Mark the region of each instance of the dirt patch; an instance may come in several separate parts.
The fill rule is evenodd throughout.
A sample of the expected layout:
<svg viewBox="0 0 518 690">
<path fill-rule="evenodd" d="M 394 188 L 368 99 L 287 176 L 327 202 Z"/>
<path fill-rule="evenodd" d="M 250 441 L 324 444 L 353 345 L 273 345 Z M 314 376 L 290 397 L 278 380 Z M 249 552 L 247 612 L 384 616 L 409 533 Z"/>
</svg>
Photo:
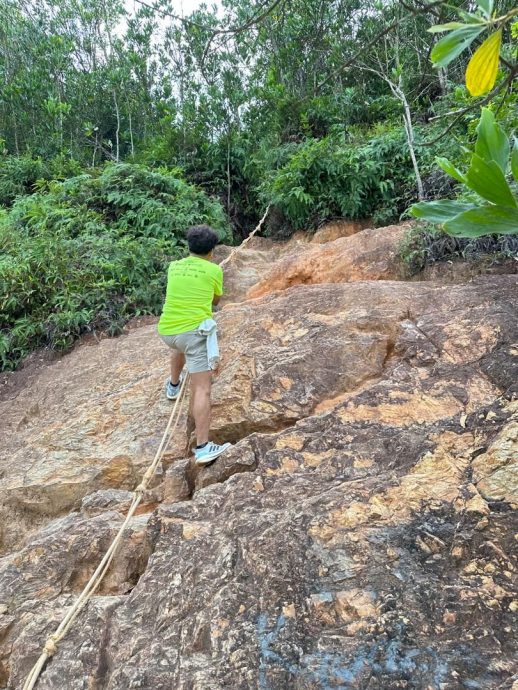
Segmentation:
<svg viewBox="0 0 518 690">
<path fill-rule="evenodd" d="M 2 372 L 0 375 L 0 401 L 3 401 L 14 398 L 21 389 L 31 386 L 34 380 L 40 372 L 42 367 L 57 360 L 61 355 L 46 349 L 42 349 L 32 353 L 27 357 L 16 371 Z"/>
<path fill-rule="evenodd" d="M 47 348 L 40 348 L 26 357 L 15 371 L 0 372 L 0 403 L 15 398 L 22 389 L 30 387 L 41 372 L 42 367 L 47 366 L 65 357 L 81 347 L 97 345 L 102 340 L 117 336 L 110 336 L 100 333 L 87 333 L 80 337 L 71 349 L 63 352 L 54 351 Z M 157 317 L 150 314 L 132 318 L 125 326 L 121 336 L 140 328 L 157 323 Z"/>
</svg>

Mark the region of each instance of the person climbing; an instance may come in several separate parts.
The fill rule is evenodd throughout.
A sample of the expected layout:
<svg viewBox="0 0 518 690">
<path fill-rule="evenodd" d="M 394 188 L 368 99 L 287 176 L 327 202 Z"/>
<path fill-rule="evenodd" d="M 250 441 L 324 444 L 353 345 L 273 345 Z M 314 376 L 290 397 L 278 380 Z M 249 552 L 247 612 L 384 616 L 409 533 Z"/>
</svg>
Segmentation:
<svg viewBox="0 0 518 690">
<path fill-rule="evenodd" d="M 194 451 L 196 465 L 204 465 L 210 463 L 230 447 L 230 442 L 219 445 L 209 441 L 211 402 L 212 371 L 218 367 L 219 357 L 215 322 L 212 318 L 212 307 L 219 303 L 223 290 L 223 270 L 212 261 L 213 250 L 219 240 L 216 234 L 207 224 L 190 227 L 186 234 L 190 255 L 169 265 L 166 298 L 157 328 L 159 336 L 171 348 L 170 375 L 166 382 L 166 397 L 174 401 L 179 395 L 183 378 L 183 371 L 185 364 L 191 378 L 191 410 L 194 420 L 197 446 Z"/>
</svg>

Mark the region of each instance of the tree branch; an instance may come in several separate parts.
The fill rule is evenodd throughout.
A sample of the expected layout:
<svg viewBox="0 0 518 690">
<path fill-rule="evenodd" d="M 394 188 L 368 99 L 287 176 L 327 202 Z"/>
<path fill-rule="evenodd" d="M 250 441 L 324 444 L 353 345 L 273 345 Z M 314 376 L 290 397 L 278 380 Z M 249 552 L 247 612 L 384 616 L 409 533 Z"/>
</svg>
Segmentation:
<svg viewBox="0 0 518 690">
<path fill-rule="evenodd" d="M 166 16 L 177 20 L 181 22 L 182 24 L 199 28 L 203 30 L 212 31 L 212 28 L 195 21 L 166 11 L 155 7 L 147 3 L 142 0 L 134 0 L 139 4 L 145 7 L 162 16 L 166 17 Z"/>
<path fill-rule="evenodd" d="M 212 34 L 211 40 L 216 36 L 222 34 L 235 34 L 243 32 L 255 24 L 259 23 L 264 19 L 278 6 L 286 0 L 276 0 L 268 7 L 263 11 L 261 11 L 243 24 L 234 27 L 226 28 L 220 27 L 216 28 L 205 25 L 193 20 L 159 9 L 141 0 L 136 0 L 137 3 L 163 16 L 170 17 L 179 21 L 183 24 L 193 26 L 208 32 Z"/>
<path fill-rule="evenodd" d="M 321 89 L 324 86 L 341 73 L 351 66 L 367 49 L 371 47 L 387 34 L 399 25 L 401 21 L 399 18 L 394 21 L 387 27 L 386 27 L 381 31 L 372 39 L 360 49 L 338 69 L 317 85 L 316 90 L 317 94 Z"/>
<path fill-rule="evenodd" d="M 201 67 L 203 68 L 208 52 L 213 41 L 218 35 L 229 34 L 236 34 L 241 33 L 256 24 L 261 22 L 264 19 L 278 6 L 286 0 L 274 0 L 274 2 L 265 10 L 257 15 L 253 16 L 249 21 L 240 26 L 234 28 L 213 30 L 208 40 L 204 50 L 201 62 Z"/>
<path fill-rule="evenodd" d="M 400 24 L 404 19 L 404 17 L 398 17 L 396 20 L 376 34 L 373 38 L 364 45 L 349 59 L 337 70 L 327 77 L 317 86 L 316 90 L 317 94 L 319 90 L 337 76 L 348 68 L 368 49 L 377 43 L 382 38 L 383 38 Z M 448 0 L 437 0 L 426 5 L 422 5 L 419 9 L 414 9 L 413 14 L 421 14 L 432 10 L 434 7 L 443 5 Z M 401 4 L 406 8 L 408 7 L 400 0 Z"/>
<path fill-rule="evenodd" d="M 439 2 L 435 2 L 428 4 L 420 0 L 416 0 L 419 8 L 415 8 L 403 0 L 400 0 L 400 4 L 406 9 L 410 12 L 415 15 L 422 14 L 429 12 L 435 16 L 439 18 L 440 16 L 440 12 L 435 11 L 435 7 L 440 5 L 445 4 L 442 0 Z"/>
<path fill-rule="evenodd" d="M 437 137 L 430 141 L 417 144 L 420 146 L 429 146 L 433 145 L 445 137 L 466 113 L 476 108 L 483 106 L 489 102 L 503 90 L 510 86 L 516 74 L 518 74 L 518 64 L 515 64 L 511 70 L 504 81 L 503 81 L 481 101 L 476 101 L 468 106 L 460 110 L 448 112 L 430 119 L 431 121 L 455 115 L 455 117 L 445 130 Z"/>
<path fill-rule="evenodd" d="M 215 34 L 221 34 L 230 33 L 235 34 L 240 33 L 246 30 L 252 26 L 260 22 L 264 19 L 275 9 L 286 0 L 274 0 L 274 2 L 262 12 L 257 15 L 253 16 L 249 21 L 240 26 L 227 29 L 216 30 Z"/>
</svg>

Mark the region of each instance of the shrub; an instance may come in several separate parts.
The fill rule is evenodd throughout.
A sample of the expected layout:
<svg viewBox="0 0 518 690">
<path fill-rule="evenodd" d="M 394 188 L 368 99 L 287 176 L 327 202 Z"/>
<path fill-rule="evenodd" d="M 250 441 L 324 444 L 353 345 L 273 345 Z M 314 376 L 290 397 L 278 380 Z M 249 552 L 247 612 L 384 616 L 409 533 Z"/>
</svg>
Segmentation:
<svg viewBox="0 0 518 690">
<path fill-rule="evenodd" d="M 477 259 L 486 256 L 490 256 L 494 259 L 518 258 L 518 236 L 491 235 L 478 238 L 462 238 L 448 235 L 434 225 L 426 223 L 416 223 L 406 234 L 398 249 L 398 253 L 408 270 L 409 275 L 415 275 L 427 266 L 437 262 L 462 259 Z"/>
<path fill-rule="evenodd" d="M 31 193 L 34 189 L 35 182 L 44 176 L 46 171 L 45 167 L 41 159 L 34 159 L 28 156 L 9 156 L 0 161 L 0 205 L 7 206 L 11 205 L 16 197 L 23 194 Z"/>
<path fill-rule="evenodd" d="M 518 141 L 515 140 L 512 150 L 507 135 L 488 108 L 483 108 L 477 130 L 477 137 L 467 171 L 463 173 L 449 159 L 442 157 L 437 158 L 437 165 L 453 179 L 461 184 L 462 199 L 421 202 L 412 206 L 410 210 L 414 216 L 441 225 L 447 233 L 459 237 L 478 237 L 495 234 L 518 234 Z"/>
<path fill-rule="evenodd" d="M 340 216 L 354 219 L 373 216 L 377 224 L 396 221 L 401 213 L 415 195 L 415 182 L 403 130 L 399 128 L 362 142 L 350 143 L 339 137 L 332 136 L 321 139 L 309 139 L 295 147 L 290 145 L 288 161 L 268 172 L 260 188 L 260 192 L 264 202 L 271 200 L 283 217 L 285 224 L 292 229 L 315 228 L 325 220 Z"/>
<path fill-rule="evenodd" d="M 80 164 L 75 160 L 60 156 L 45 162 L 40 158 L 36 158 L 26 155 L 20 156 L 7 156 L 0 160 L 0 206 L 10 206 L 18 196 L 33 193 L 37 187 L 39 181 L 54 179 L 64 179 L 71 176 L 76 175 L 80 172 Z"/>
<path fill-rule="evenodd" d="M 135 314 L 158 314 L 164 297 L 167 264 L 173 258 L 178 258 L 185 252 L 184 229 L 195 223 L 209 223 L 219 231 L 222 239 L 228 239 L 228 227 L 221 206 L 181 179 L 177 171 L 150 172 L 142 166 L 109 165 L 98 174 L 85 174 L 60 182 L 52 181 L 34 195 L 18 198 L 11 210 L 0 215 L 0 359 L 3 368 L 12 368 L 30 351 L 41 346 L 59 349 L 68 348 L 83 331 L 98 329 L 114 334 Z"/>
</svg>

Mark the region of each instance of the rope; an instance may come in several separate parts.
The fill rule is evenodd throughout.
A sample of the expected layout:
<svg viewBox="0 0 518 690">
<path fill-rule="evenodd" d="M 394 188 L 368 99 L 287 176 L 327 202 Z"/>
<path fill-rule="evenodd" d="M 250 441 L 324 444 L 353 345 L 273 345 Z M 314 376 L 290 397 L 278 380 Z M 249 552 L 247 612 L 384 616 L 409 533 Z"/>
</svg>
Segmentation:
<svg viewBox="0 0 518 690">
<path fill-rule="evenodd" d="M 219 264 L 221 268 L 231 261 L 233 257 L 237 252 L 242 250 L 250 241 L 253 237 L 260 229 L 266 218 L 270 209 L 270 204 L 266 210 L 263 216 L 256 227 L 249 235 L 240 245 L 233 249 L 227 258 Z"/>
<path fill-rule="evenodd" d="M 65 636 L 77 617 L 99 586 L 110 566 L 116 551 L 123 538 L 125 530 L 139 505 L 150 481 L 153 477 L 175 431 L 182 412 L 185 392 L 189 375 L 186 375 L 183 381 L 165 430 L 151 465 L 147 469 L 143 476 L 141 481 L 134 491 L 134 496 L 124 521 L 100 563 L 81 593 L 56 630 L 46 641 L 41 654 L 28 676 L 22 690 L 33 690 L 47 660 L 56 653 L 58 644 Z M 243 248 L 260 229 L 269 211 L 269 205 L 258 225 L 250 235 L 237 247 L 233 249 L 227 258 L 220 263 L 221 268 L 230 262 L 235 254 Z"/>
</svg>

